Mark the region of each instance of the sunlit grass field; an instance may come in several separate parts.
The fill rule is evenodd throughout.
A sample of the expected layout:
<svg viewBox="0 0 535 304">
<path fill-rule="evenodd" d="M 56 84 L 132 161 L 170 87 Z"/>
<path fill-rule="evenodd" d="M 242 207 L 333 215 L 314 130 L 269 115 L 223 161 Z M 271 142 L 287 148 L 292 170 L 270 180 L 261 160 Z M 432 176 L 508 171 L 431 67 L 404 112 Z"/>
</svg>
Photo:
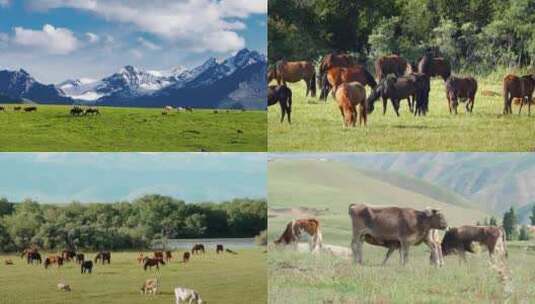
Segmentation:
<svg viewBox="0 0 535 304">
<path fill-rule="evenodd" d="M 101 116 L 72 117 L 69 112 L 71 106 L 39 105 L 37 113 L 13 112 L 13 105 L 2 105 L 7 108 L 5 112 L 0 112 L 0 151 L 22 151 L 26 152 L 39 151 L 106 151 L 110 152 L 123 151 L 266 151 L 266 113 L 262 111 L 234 111 L 218 110 L 216 114 L 211 110 L 200 110 L 196 109 L 192 112 L 174 112 L 162 116 L 162 109 L 100 107 Z"/>
<path fill-rule="evenodd" d="M 256 249 L 237 249 L 238 255 L 225 254 L 216 255 L 213 249 L 204 256 L 193 256 L 188 264 L 180 263 L 176 260 L 164 266 L 160 266 L 160 270 L 145 271 L 136 262 L 137 252 L 112 253 L 112 261 L 110 265 L 95 265 L 92 274 L 80 274 L 80 266 L 69 262 L 59 269 L 55 265 L 46 271 L 42 265 L 29 265 L 18 256 L 0 256 L 0 303 L 6 304 L 35 303 L 49 304 L 68 303 L 104 303 L 108 304 L 139 303 L 175 303 L 174 287 L 184 287 L 196 289 L 203 299 L 209 303 L 267 303 L 267 293 L 266 255 L 263 248 Z M 141 295 L 140 289 L 144 281 L 150 278 L 159 278 L 161 294 L 155 296 Z M 56 286 L 62 279 L 71 286 L 72 292 L 59 291 Z M 4 265 L 5 258 L 11 258 L 16 265 Z M 95 254 L 88 254 L 92 259 Z"/>
<path fill-rule="evenodd" d="M 368 127 L 343 128 L 340 112 L 331 94 L 326 103 L 317 98 L 305 97 L 305 87 L 304 82 L 289 85 L 293 92 L 292 125 L 280 122 L 280 107 L 271 106 L 268 111 L 268 151 L 433 151 L 535 151 L 535 106 L 532 106 L 532 117 L 527 117 L 527 107 L 524 107 L 522 116 L 518 116 L 518 106 L 513 106 L 514 115 L 505 117 L 501 115 L 503 110 L 502 81 L 496 77 L 484 79 L 478 79 L 478 90 L 472 115 L 466 113 L 464 102 L 458 106 L 459 114 L 455 116 L 450 114 L 446 99 L 444 81 L 440 79 L 433 79 L 431 85 L 429 112 L 426 117 L 414 117 L 409 111 L 406 100 L 401 102 L 400 118 L 396 117 L 390 101 L 387 106 L 387 111 L 384 117 L 381 99 L 375 103 L 375 110 L 368 118 Z M 483 96 L 482 91 L 488 91 L 495 96 Z M 371 89 L 367 88 L 368 95 Z"/>
</svg>

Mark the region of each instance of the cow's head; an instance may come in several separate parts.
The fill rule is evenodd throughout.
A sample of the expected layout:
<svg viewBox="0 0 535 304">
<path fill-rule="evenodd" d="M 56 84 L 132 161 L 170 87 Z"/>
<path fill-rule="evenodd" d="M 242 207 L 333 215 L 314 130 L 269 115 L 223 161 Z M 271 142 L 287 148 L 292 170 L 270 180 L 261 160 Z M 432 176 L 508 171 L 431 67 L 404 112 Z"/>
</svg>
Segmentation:
<svg viewBox="0 0 535 304">
<path fill-rule="evenodd" d="M 448 226 L 444 216 L 439 209 L 427 208 L 425 211 L 426 216 L 428 217 L 431 228 L 436 229 L 443 230 L 447 228 Z"/>
</svg>

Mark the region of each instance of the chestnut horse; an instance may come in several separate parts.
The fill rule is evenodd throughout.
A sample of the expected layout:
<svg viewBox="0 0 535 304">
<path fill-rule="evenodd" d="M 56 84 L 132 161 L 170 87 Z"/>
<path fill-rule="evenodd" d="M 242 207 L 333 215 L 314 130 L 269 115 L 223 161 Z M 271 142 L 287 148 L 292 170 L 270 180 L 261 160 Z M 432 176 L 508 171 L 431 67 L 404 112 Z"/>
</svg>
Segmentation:
<svg viewBox="0 0 535 304">
<path fill-rule="evenodd" d="M 291 124 L 291 119 L 292 97 L 292 92 L 287 86 L 281 85 L 277 86 L 273 85 L 268 87 L 268 106 L 275 105 L 273 104 L 279 103 L 281 108 L 281 118 L 280 122 L 282 123 L 286 114 L 287 114 L 288 123 Z"/>
<path fill-rule="evenodd" d="M 457 114 L 458 100 L 462 101 L 467 100 L 466 107 L 466 111 L 471 114 L 473 110 L 475 96 L 477 91 L 477 81 L 472 77 L 467 77 L 463 78 L 459 77 L 451 76 L 447 80 L 445 85 L 446 91 L 446 95 L 448 102 L 450 114 L 452 113 Z"/>
<path fill-rule="evenodd" d="M 350 82 L 358 82 L 363 85 L 367 85 L 374 89 L 377 85 L 375 80 L 371 74 L 363 67 L 359 66 L 359 67 L 348 68 L 338 67 L 332 68 L 328 70 L 326 76 L 327 80 L 322 90 L 322 96 L 324 90 L 325 92 L 324 96 L 326 101 L 329 90 L 334 87 L 338 86 L 343 83 Z"/>
<path fill-rule="evenodd" d="M 367 110 L 366 91 L 363 85 L 358 82 L 351 82 L 349 83 L 343 83 L 338 85 L 333 88 L 333 92 L 342 116 L 345 128 L 350 126 L 355 127 L 358 115 L 359 126 L 363 124 L 367 126 Z"/>
<path fill-rule="evenodd" d="M 306 97 L 310 94 L 311 98 L 316 96 L 315 69 L 313 63 L 307 61 L 303 61 L 289 62 L 284 59 L 277 62 L 276 69 L 276 78 L 279 85 L 286 85 L 286 82 L 294 83 L 303 80 L 306 82 Z"/>
<path fill-rule="evenodd" d="M 503 114 L 512 114 L 512 100 L 515 98 L 520 98 L 521 100 L 520 104 L 519 115 L 521 114 L 521 111 L 524 104 L 528 104 L 528 115 L 530 115 L 530 109 L 532 101 L 532 98 L 535 86 L 535 75 L 525 75 L 520 77 L 510 74 L 505 77 L 503 82 L 504 106 Z"/>
<path fill-rule="evenodd" d="M 325 85 L 326 78 L 326 74 L 328 70 L 334 67 L 353 67 L 360 66 L 358 63 L 357 58 L 349 54 L 344 54 L 330 53 L 322 57 L 319 67 L 318 87 L 322 89 Z M 322 91 L 320 95 L 320 99 L 324 99 L 327 97 L 322 95 L 324 92 Z"/>
<path fill-rule="evenodd" d="M 375 70 L 377 82 L 383 79 L 389 74 L 394 74 L 398 77 L 404 75 L 407 70 L 411 68 L 408 64 L 407 60 L 398 55 L 389 55 L 387 56 L 383 56 L 379 58 L 375 61 Z"/>
<path fill-rule="evenodd" d="M 450 76 L 451 74 L 451 67 L 448 61 L 442 57 L 433 57 L 433 53 L 428 52 L 420 59 L 418 66 L 418 72 L 422 73 L 430 77 L 441 76 L 445 82 Z"/>
</svg>

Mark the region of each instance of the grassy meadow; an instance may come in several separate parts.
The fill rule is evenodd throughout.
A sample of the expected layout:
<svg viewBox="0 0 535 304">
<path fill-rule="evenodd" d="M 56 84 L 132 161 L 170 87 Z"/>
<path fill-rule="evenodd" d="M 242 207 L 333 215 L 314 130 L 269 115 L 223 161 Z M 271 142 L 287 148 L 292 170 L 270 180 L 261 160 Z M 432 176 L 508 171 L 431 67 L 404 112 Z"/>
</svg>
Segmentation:
<svg viewBox="0 0 535 304">
<path fill-rule="evenodd" d="M 267 295 L 266 255 L 263 248 L 236 250 L 238 255 L 225 254 L 217 256 L 212 249 L 204 256 L 193 256 L 188 264 L 180 263 L 176 260 L 161 267 L 159 274 L 156 269 L 144 271 L 136 262 L 137 252 L 112 252 L 112 263 L 108 265 L 95 264 L 92 274 L 80 274 L 79 264 L 68 263 L 59 269 L 54 266 L 46 271 L 42 265 L 29 265 L 18 256 L 1 256 L 0 273 L 0 303 L 7 304 L 30 303 L 54 304 L 59 303 L 104 303 L 108 304 L 119 303 L 167 303 L 175 303 L 174 288 L 178 286 L 192 288 L 198 291 L 202 298 L 209 303 L 267 303 Z M 142 283 L 148 278 L 160 278 L 160 294 L 153 296 L 139 294 Z M 62 279 L 71 286 L 72 292 L 59 291 L 56 286 Z M 4 264 L 5 258 L 11 258 L 15 264 L 10 266 Z M 88 255 L 94 258 L 94 253 Z"/>
<path fill-rule="evenodd" d="M 526 106 L 523 110 L 522 116 L 518 116 L 518 106 L 513 106 L 514 115 L 505 117 L 501 114 L 503 109 L 502 82 L 499 77 L 489 77 L 484 79 L 478 78 L 478 90 L 472 115 L 466 113 L 464 103 L 459 104 L 457 116 L 450 114 L 445 94 L 444 80 L 437 78 L 432 80 L 431 85 L 429 112 L 426 117 L 414 117 L 409 111 L 406 100 L 401 102 L 400 117 L 396 117 L 391 102 L 387 103 L 387 113 L 383 117 L 383 107 L 381 99 L 375 102 L 375 111 L 368 117 L 368 127 L 343 128 L 342 119 L 339 108 L 330 94 L 326 103 L 317 98 L 305 97 L 305 87 L 304 82 L 289 85 L 293 92 L 292 125 L 280 122 L 280 107 L 271 106 L 268 111 L 268 151 L 275 151 L 443 151 L 535 151 L 535 107 L 532 107 L 532 115 L 528 118 Z M 483 96 L 483 91 L 494 96 Z M 368 95 L 371 89 L 367 88 Z"/>
<path fill-rule="evenodd" d="M 266 151 L 266 113 L 262 111 L 234 111 L 218 110 L 218 114 L 211 110 L 195 109 L 193 113 L 185 112 L 173 112 L 166 115 L 161 115 L 162 109 L 100 107 L 101 116 L 72 117 L 69 112 L 71 106 L 39 105 L 36 113 L 13 112 L 13 105 L 2 105 L 7 108 L 5 112 L 0 112 L 0 151 L 20 152 L 47 151 L 105 151 L 109 152 L 122 151 Z"/>
</svg>

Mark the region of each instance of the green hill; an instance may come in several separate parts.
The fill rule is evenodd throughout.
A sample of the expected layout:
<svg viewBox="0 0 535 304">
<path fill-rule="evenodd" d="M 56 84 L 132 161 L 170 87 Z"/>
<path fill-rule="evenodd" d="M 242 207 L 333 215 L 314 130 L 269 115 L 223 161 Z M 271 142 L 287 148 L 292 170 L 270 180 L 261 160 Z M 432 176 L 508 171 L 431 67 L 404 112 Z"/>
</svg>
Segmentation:
<svg viewBox="0 0 535 304">
<path fill-rule="evenodd" d="M 443 210 L 450 225 L 472 224 L 489 215 L 482 211 L 467 207 L 467 202 L 450 191 L 429 184 L 421 180 L 407 179 L 400 175 L 394 175 L 385 179 L 385 173 L 373 172 L 369 170 L 359 170 L 348 162 L 329 160 L 292 160 L 276 159 L 270 161 L 268 167 L 268 197 L 270 209 L 269 214 L 269 235 L 271 239 L 279 234 L 283 226 L 292 218 L 303 216 L 316 216 L 321 220 L 325 238 L 327 243 L 347 245 L 351 235 L 349 218 L 347 214 L 347 208 L 350 203 L 364 203 L 376 205 L 392 205 L 422 209 L 429 207 L 439 208 Z"/>
</svg>

